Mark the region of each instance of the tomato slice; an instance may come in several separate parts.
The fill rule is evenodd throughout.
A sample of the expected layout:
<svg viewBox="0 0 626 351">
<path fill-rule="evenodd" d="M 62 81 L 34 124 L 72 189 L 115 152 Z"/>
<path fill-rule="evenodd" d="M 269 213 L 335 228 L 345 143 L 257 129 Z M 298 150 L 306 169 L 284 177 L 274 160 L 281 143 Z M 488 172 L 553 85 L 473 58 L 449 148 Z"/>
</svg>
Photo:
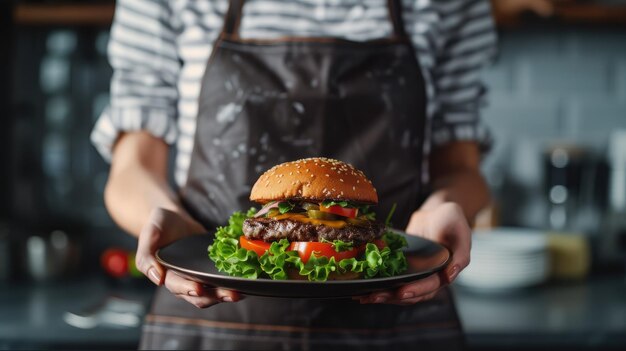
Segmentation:
<svg viewBox="0 0 626 351">
<path fill-rule="evenodd" d="M 334 257 L 337 262 L 338 262 L 344 259 L 356 257 L 359 253 L 359 249 L 357 247 L 350 250 L 339 252 L 336 251 L 331 243 L 311 242 L 292 242 L 289 248 L 289 250 L 298 252 L 300 257 L 305 264 L 308 261 L 313 253 L 318 257 L 323 256 L 329 258 Z"/>
<path fill-rule="evenodd" d="M 239 239 L 240 244 L 242 248 L 256 252 L 259 257 L 263 255 L 270 247 L 272 243 L 268 243 L 261 240 L 251 240 L 246 238 L 245 235 L 241 235 Z"/>
<path fill-rule="evenodd" d="M 356 208 L 342 207 L 338 205 L 334 205 L 332 206 L 326 207 L 320 204 L 320 211 L 335 214 L 341 216 L 350 218 L 354 218 L 356 217 L 358 213 L 358 209 Z"/>
</svg>

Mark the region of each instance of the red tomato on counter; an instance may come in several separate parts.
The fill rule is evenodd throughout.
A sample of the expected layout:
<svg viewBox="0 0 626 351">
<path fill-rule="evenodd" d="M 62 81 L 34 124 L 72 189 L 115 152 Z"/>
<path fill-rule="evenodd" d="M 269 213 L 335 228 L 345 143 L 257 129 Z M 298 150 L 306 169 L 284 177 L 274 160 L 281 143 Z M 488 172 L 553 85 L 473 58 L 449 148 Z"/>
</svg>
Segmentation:
<svg viewBox="0 0 626 351">
<path fill-rule="evenodd" d="M 105 250 L 101 257 L 101 264 L 104 269 L 106 273 L 113 277 L 118 278 L 123 277 L 127 275 L 129 271 L 128 254 L 125 250 L 113 248 Z"/>
</svg>

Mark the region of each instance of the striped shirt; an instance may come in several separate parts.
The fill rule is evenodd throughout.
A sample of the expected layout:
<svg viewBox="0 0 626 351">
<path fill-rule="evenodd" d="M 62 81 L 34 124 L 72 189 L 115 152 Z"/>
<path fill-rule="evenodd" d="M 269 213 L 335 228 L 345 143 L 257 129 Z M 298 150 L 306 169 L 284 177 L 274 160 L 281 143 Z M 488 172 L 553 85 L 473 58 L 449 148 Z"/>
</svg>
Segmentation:
<svg viewBox="0 0 626 351">
<path fill-rule="evenodd" d="M 112 146 L 120 132 L 144 130 L 177 147 L 175 178 L 178 185 L 185 184 L 193 146 L 201 81 L 213 43 L 221 31 L 224 15 L 228 7 L 228 0 L 118 0 L 108 46 L 108 56 L 114 71 L 111 84 L 109 105 L 98 119 L 91 135 L 92 142 L 105 159 L 110 160 Z M 489 143 L 489 135 L 479 119 L 479 108 L 485 95 L 485 90 L 480 78 L 481 68 L 495 55 L 496 37 L 488 0 L 403 0 L 403 15 L 406 29 L 420 61 L 426 85 L 428 128 L 424 142 L 426 151 L 452 141 L 473 140 L 484 146 Z M 242 38 L 273 38 L 287 36 L 328 36 L 360 41 L 391 36 L 392 30 L 386 0 L 247 0 L 243 9 L 240 32 Z"/>
</svg>

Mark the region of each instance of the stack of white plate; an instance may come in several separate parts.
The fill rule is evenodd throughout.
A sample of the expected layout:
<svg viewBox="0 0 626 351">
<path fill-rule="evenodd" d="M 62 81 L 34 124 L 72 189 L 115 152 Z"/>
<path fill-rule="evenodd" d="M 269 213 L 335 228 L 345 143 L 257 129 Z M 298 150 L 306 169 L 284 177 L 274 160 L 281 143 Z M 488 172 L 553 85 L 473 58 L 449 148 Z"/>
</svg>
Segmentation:
<svg viewBox="0 0 626 351">
<path fill-rule="evenodd" d="M 549 257 L 547 239 L 544 233 L 528 229 L 514 228 L 496 228 L 488 231 L 476 231 L 473 236 L 470 265 L 461 273 L 457 281 L 461 285 L 478 289 L 493 290 L 503 290 L 527 287 L 538 284 L 546 280 L 549 272 Z"/>
</svg>

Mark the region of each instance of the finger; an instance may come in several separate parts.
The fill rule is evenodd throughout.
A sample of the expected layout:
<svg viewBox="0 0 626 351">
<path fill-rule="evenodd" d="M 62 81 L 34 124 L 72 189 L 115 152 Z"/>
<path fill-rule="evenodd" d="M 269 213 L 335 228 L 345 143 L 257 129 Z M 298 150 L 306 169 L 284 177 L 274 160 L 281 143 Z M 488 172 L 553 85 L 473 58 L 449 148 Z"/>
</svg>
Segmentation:
<svg viewBox="0 0 626 351">
<path fill-rule="evenodd" d="M 393 292 L 389 291 L 385 291 L 381 292 L 377 292 L 365 297 L 365 298 L 361 300 L 362 302 L 360 303 L 372 303 L 377 304 L 386 303 L 392 299 L 393 297 Z"/>
<path fill-rule="evenodd" d="M 168 270 L 165 275 L 165 287 L 171 292 L 176 295 L 187 296 L 192 297 L 207 296 L 215 298 L 215 295 L 213 291 L 204 291 L 203 286 L 198 283 L 184 278 L 178 275 L 172 271 Z"/>
<path fill-rule="evenodd" d="M 149 222 L 142 230 L 139 237 L 136 255 L 136 268 L 149 278 L 154 284 L 159 285 L 163 284 L 164 270 L 156 260 L 153 254 L 155 250 L 153 249 L 154 243 L 160 237 L 160 230 Z"/>
<path fill-rule="evenodd" d="M 236 302 L 242 299 L 241 294 L 236 291 L 218 288 L 216 289 L 215 290 L 215 296 L 222 302 Z"/>
<path fill-rule="evenodd" d="M 166 271 L 165 287 L 172 293 L 181 297 L 204 297 L 221 302 L 235 302 L 242 299 L 241 295 L 236 291 L 206 286 L 196 282 L 187 279 L 179 275 L 172 271 Z"/>
<path fill-rule="evenodd" d="M 409 220 L 409 222 L 405 230 L 406 233 L 414 235 L 420 235 L 422 230 L 423 213 L 420 211 L 415 211 L 411 216 Z"/>
<path fill-rule="evenodd" d="M 400 288 L 396 293 L 395 298 L 398 300 L 409 300 L 423 296 L 431 293 L 438 289 L 441 285 L 441 280 L 437 274 L 435 274 L 428 277 L 406 285 Z"/>
<path fill-rule="evenodd" d="M 434 292 L 417 297 L 409 299 L 399 300 L 393 300 L 388 303 L 390 303 L 398 305 L 411 305 L 416 303 L 423 302 L 433 299 L 438 293 L 441 288 L 441 286 L 438 290 L 437 288 Z"/>
<path fill-rule="evenodd" d="M 452 283 L 456 278 L 460 272 L 460 265 L 456 263 L 452 262 L 446 267 L 446 269 L 439 274 L 440 278 L 444 284 L 448 285 Z"/>
<path fill-rule="evenodd" d="M 437 289 L 437 290 L 430 294 L 425 295 L 424 297 L 424 301 L 430 300 L 434 298 L 435 298 L 435 297 L 438 293 L 440 289 Z"/>
<path fill-rule="evenodd" d="M 219 300 L 213 297 L 202 296 L 196 297 L 189 296 L 183 295 L 176 295 L 179 297 L 199 308 L 206 308 L 211 306 L 220 302 Z"/>
<path fill-rule="evenodd" d="M 471 233 L 465 234 L 460 234 L 459 239 L 455 243 L 451 249 L 453 253 L 451 262 L 448 265 L 445 270 L 445 277 L 444 281 L 446 284 L 450 284 L 458 277 L 459 273 L 469 265 L 470 261 L 470 257 Z"/>
<path fill-rule="evenodd" d="M 421 296 L 409 299 L 393 300 L 389 302 L 390 304 L 399 305 L 412 305 L 419 302 L 423 301 L 425 299 L 424 296 Z"/>
<path fill-rule="evenodd" d="M 137 268 L 148 277 L 151 281 L 157 285 L 163 284 L 165 275 L 165 271 L 161 265 L 157 262 L 154 254 L 161 244 L 163 244 L 164 228 L 161 227 L 167 222 L 167 217 L 172 215 L 171 212 L 160 209 L 153 209 L 150 214 L 148 219 L 141 231 L 139 236 L 138 245 L 136 256 L 137 262 Z"/>
<path fill-rule="evenodd" d="M 363 304 L 370 303 L 373 294 L 368 294 L 370 295 L 364 295 L 356 296 L 351 299 L 355 300 L 358 300 L 360 304 Z"/>
</svg>

